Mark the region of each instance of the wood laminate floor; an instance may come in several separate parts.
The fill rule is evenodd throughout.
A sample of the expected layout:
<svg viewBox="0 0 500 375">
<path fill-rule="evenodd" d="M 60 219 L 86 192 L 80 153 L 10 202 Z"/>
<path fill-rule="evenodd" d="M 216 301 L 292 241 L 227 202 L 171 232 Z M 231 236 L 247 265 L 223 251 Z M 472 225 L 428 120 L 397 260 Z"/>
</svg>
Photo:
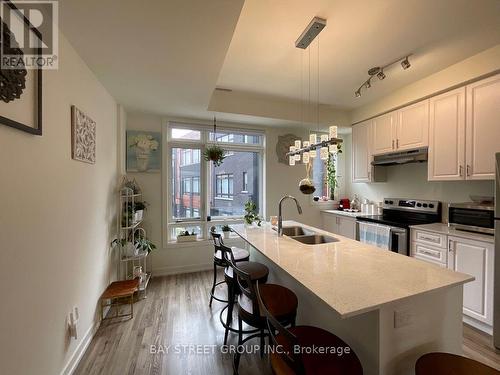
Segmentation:
<svg viewBox="0 0 500 375">
<path fill-rule="evenodd" d="M 224 332 L 219 320 L 219 313 L 224 304 L 214 301 L 211 310 L 208 306 L 210 288 L 212 280 L 212 271 L 153 278 L 148 289 L 148 297 L 134 304 L 134 316 L 132 320 L 103 322 L 74 373 L 80 375 L 95 374 L 116 375 L 131 374 L 166 374 L 171 375 L 198 374 L 232 374 L 232 354 L 221 353 Z M 464 326 L 464 354 L 470 357 L 500 370 L 500 354 L 493 349 L 490 337 L 470 327 Z M 271 374 L 267 356 L 262 360 L 258 354 L 244 354 L 240 364 L 240 375 Z M 236 344 L 236 335 L 231 333 L 229 344 Z M 256 344 L 258 340 L 252 340 L 247 348 L 251 349 L 252 341 Z M 224 289 L 221 285 L 219 293 L 224 293 Z"/>
</svg>

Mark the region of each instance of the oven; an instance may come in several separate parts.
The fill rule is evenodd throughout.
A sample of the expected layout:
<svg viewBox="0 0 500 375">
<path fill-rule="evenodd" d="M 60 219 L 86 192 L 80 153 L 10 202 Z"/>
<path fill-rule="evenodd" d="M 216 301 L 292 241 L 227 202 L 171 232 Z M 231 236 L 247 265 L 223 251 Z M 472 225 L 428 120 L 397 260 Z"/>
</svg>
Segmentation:
<svg viewBox="0 0 500 375">
<path fill-rule="evenodd" d="M 494 235 L 494 206 L 489 203 L 484 204 L 473 202 L 468 203 L 450 203 L 448 209 L 448 223 L 449 227 L 459 230 L 482 233 L 485 234 Z"/>
</svg>

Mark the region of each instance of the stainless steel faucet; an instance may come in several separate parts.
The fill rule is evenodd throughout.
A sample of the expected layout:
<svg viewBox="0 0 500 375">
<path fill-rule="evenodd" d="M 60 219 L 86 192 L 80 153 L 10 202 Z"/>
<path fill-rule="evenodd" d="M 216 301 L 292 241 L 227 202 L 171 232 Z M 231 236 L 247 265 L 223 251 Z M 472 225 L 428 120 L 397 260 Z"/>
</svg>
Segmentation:
<svg viewBox="0 0 500 375">
<path fill-rule="evenodd" d="M 279 202 L 278 221 L 278 236 L 282 236 L 283 235 L 283 231 L 282 222 L 283 221 L 282 214 L 282 202 L 287 199 L 291 199 L 295 201 L 297 209 L 299 214 L 302 214 L 302 209 L 300 205 L 295 197 L 288 195 L 286 195 L 281 198 Z"/>
</svg>

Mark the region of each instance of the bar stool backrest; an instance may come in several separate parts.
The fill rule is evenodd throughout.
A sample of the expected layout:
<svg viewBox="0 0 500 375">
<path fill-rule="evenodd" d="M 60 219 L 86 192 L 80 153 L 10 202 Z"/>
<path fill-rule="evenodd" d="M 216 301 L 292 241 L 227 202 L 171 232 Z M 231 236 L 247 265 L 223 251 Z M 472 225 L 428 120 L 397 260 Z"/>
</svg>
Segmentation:
<svg viewBox="0 0 500 375">
<path fill-rule="evenodd" d="M 214 244 L 214 254 L 216 254 L 219 250 L 221 253 L 221 259 L 228 265 L 229 265 L 229 261 L 230 257 L 229 258 L 228 252 L 232 252 L 231 248 L 228 248 L 228 247 L 224 245 L 221 234 L 213 232 L 211 232 L 211 234 Z"/>
<path fill-rule="evenodd" d="M 252 311 L 254 316 L 258 318 L 261 316 L 254 283 L 252 281 L 250 274 L 249 274 L 238 267 L 231 249 L 230 248 L 228 253 L 230 266 L 232 267 L 235 274 L 235 278 L 240 289 L 243 294 L 251 300 L 252 304 Z"/>
<path fill-rule="evenodd" d="M 275 349 L 280 345 L 283 345 L 277 353 L 294 372 L 295 374 L 300 375 L 305 374 L 304 366 L 299 354 L 295 353 L 294 349 L 299 347 L 299 345 L 297 337 L 283 326 L 269 311 L 265 305 L 260 294 L 259 284 L 257 280 L 255 288 L 258 303 L 260 307 L 260 310 L 266 318 L 270 337 Z M 278 343 L 276 336 L 279 335 L 285 339 L 285 345 Z"/>
</svg>

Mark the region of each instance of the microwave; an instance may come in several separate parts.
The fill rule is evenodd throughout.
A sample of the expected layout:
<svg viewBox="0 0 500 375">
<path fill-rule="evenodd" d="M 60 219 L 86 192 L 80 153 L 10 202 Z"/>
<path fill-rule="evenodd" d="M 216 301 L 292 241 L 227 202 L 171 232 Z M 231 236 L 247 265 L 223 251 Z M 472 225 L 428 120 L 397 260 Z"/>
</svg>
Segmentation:
<svg viewBox="0 0 500 375">
<path fill-rule="evenodd" d="M 451 203 L 448 207 L 448 226 L 458 230 L 494 235 L 494 227 L 495 223 L 494 216 L 494 206 L 490 203 L 466 202 L 468 203 Z"/>
</svg>

